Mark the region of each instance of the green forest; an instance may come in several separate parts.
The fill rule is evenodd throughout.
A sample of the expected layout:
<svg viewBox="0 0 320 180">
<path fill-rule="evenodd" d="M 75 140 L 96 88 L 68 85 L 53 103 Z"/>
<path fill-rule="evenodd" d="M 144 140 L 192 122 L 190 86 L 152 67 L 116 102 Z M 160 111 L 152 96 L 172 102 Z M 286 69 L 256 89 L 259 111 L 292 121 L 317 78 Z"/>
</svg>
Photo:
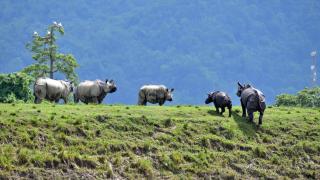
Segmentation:
<svg viewBox="0 0 320 180">
<path fill-rule="evenodd" d="M 73 54 L 79 65 L 76 69 L 80 81 L 99 79 L 114 79 L 119 88 L 117 92 L 105 99 L 105 103 L 136 104 L 138 89 L 145 84 L 164 84 L 169 87 L 175 88 L 174 101 L 170 104 L 203 104 L 207 92 L 215 90 L 227 91 L 233 99 L 235 105 L 240 103 L 235 95 L 237 81 L 249 83 L 263 91 L 266 96 L 268 103 L 274 103 L 277 95 L 281 93 L 295 93 L 310 85 L 311 74 L 310 69 L 311 60 L 310 51 L 319 49 L 320 41 L 319 31 L 320 1 L 312 0 L 302 1 L 279 1 L 275 0 L 267 1 L 245 1 L 201 0 L 197 1 L 169 0 L 104 1 L 100 0 L 94 1 L 75 0 L 71 1 L 44 1 L 30 0 L 15 2 L 5 0 L 0 2 L 0 73 L 9 73 L 19 71 L 33 63 L 31 52 L 26 48 L 26 44 L 32 41 L 33 32 L 36 31 L 40 34 L 45 34 L 47 26 L 54 21 L 62 22 L 65 32 L 64 36 L 57 39 L 60 52 Z M 56 75 L 56 79 L 65 79 L 63 75 Z"/>
</svg>

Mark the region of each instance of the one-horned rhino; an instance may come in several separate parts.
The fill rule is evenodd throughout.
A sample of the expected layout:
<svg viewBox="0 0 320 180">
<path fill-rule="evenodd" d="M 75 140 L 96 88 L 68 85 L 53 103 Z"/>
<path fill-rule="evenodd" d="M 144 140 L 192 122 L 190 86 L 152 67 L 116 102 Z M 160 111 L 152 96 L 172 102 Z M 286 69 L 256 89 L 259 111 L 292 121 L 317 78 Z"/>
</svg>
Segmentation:
<svg viewBox="0 0 320 180">
<path fill-rule="evenodd" d="M 79 100 L 86 104 L 90 103 L 94 103 L 98 104 L 102 103 L 103 100 L 108 93 L 111 93 L 116 92 L 117 88 L 113 80 L 108 80 L 108 79 L 104 82 L 100 80 L 90 81 L 86 81 L 82 82 L 75 88 L 74 95 L 74 100 L 76 104 L 77 102 L 78 104 Z"/>
<path fill-rule="evenodd" d="M 138 96 L 138 105 L 146 105 L 147 103 L 148 102 L 152 104 L 156 104 L 157 102 L 161 107 L 165 102 L 166 101 L 172 101 L 173 99 L 173 97 L 172 92 L 174 91 L 173 87 L 172 89 L 168 89 L 166 86 L 162 85 L 145 85 L 140 88 Z"/>
<path fill-rule="evenodd" d="M 259 90 L 255 88 L 248 84 L 246 85 L 247 84 L 241 85 L 238 81 L 238 87 L 237 96 L 240 97 L 240 100 L 242 108 L 242 116 L 245 117 L 247 112 L 249 117 L 250 122 L 253 122 L 253 113 L 257 111 L 260 113 L 259 118 L 259 127 L 262 123 L 262 121 L 264 113 L 266 107 L 265 98 L 264 94 Z"/>
<path fill-rule="evenodd" d="M 205 101 L 206 104 L 213 102 L 214 105 L 216 109 L 216 112 L 219 113 L 219 108 L 221 108 L 221 113 L 220 111 L 221 116 L 225 111 L 226 106 L 227 107 L 229 111 L 229 117 L 231 117 L 232 111 L 232 103 L 231 99 L 228 95 L 227 93 L 220 91 L 216 91 L 214 92 L 208 93 L 208 96 L 206 100 Z"/>
</svg>

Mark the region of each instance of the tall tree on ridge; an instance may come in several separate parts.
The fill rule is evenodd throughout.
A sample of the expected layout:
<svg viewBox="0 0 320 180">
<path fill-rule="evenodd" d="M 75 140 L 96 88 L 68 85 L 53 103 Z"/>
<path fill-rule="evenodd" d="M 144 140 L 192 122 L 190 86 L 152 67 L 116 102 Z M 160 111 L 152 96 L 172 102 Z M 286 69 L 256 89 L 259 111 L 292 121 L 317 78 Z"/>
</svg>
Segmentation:
<svg viewBox="0 0 320 180">
<path fill-rule="evenodd" d="M 43 76 L 48 76 L 53 79 L 54 73 L 59 72 L 65 75 L 67 79 L 73 81 L 77 81 L 77 75 L 75 72 L 75 68 L 78 67 L 76 60 L 72 54 L 63 54 L 57 52 L 58 48 L 56 41 L 56 37 L 55 33 L 57 32 L 61 35 L 64 35 L 64 29 L 61 23 L 54 22 L 47 28 L 47 34 L 41 37 L 36 31 L 33 35 L 33 39 L 31 43 L 27 43 L 26 47 L 32 52 L 32 57 L 36 62 L 22 70 L 26 73 L 36 78 Z"/>
</svg>

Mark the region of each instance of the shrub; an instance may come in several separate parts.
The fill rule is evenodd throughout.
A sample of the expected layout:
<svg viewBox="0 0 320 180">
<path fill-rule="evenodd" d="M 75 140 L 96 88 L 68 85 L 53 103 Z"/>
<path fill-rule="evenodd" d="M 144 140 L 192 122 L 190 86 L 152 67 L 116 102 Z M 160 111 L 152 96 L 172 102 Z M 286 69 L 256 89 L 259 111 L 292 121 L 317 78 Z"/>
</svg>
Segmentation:
<svg viewBox="0 0 320 180">
<path fill-rule="evenodd" d="M 297 96 L 288 94 L 280 94 L 282 95 L 278 95 L 276 98 L 276 105 L 281 106 L 279 105 L 288 106 L 297 106 L 298 102 L 297 100 Z"/>
<path fill-rule="evenodd" d="M 283 94 L 277 96 L 276 99 L 276 105 L 281 106 L 293 106 L 312 107 L 320 107 L 320 87 L 317 87 L 313 88 L 306 88 L 303 90 L 297 93 L 297 95 Z"/>
<path fill-rule="evenodd" d="M 7 103 L 12 103 L 18 101 L 16 100 L 21 100 L 25 102 L 28 101 L 32 101 L 33 99 L 32 90 L 31 92 L 30 86 L 32 79 L 31 77 L 23 73 L 14 73 L 10 74 L 0 74 L 0 102 Z"/>
<path fill-rule="evenodd" d="M 307 107 L 320 107 L 320 87 L 316 87 L 316 88 L 307 89 L 307 88 L 299 92 L 298 93 L 297 98 L 300 105 L 300 106 Z"/>
</svg>

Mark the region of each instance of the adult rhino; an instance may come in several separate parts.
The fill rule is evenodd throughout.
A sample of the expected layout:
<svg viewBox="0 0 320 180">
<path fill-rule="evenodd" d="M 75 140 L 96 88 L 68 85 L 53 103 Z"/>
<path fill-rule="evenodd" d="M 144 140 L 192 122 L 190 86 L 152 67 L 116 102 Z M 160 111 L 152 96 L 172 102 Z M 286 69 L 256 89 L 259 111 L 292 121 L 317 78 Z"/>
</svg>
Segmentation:
<svg viewBox="0 0 320 180">
<path fill-rule="evenodd" d="M 265 98 L 264 94 L 259 90 L 255 88 L 248 84 L 246 85 L 241 85 L 238 81 L 238 87 L 237 96 L 240 97 L 240 100 L 242 108 L 242 117 L 246 117 L 246 111 L 248 114 L 250 122 L 253 122 L 253 113 L 257 111 L 260 113 L 259 118 L 259 127 L 262 123 L 262 120 L 264 113 L 266 107 Z"/>
<path fill-rule="evenodd" d="M 41 78 L 43 77 L 36 79 L 34 86 L 34 92 L 35 98 L 34 102 L 38 104 L 39 102 L 40 104 L 43 99 L 46 99 L 52 102 L 59 102 L 60 99 L 63 99 L 65 104 L 67 103 L 69 94 L 73 91 L 73 87 L 72 82 L 65 81 L 61 80 L 56 80 L 48 78 Z"/>
<path fill-rule="evenodd" d="M 109 80 L 107 78 L 105 82 L 104 82 L 100 80 L 90 81 L 86 81 L 82 82 L 75 88 L 74 95 L 74 102 L 78 104 L 79 100 L 86 104 L 91 103 L 101 104 L 107 93 L 112 93 L 116 91 L 118 89 L 117 88 L 113 80 Z"/>
<path fill-rule="evenodd" d="M 147 103 L 148 102 L 154 104 L 158 103 L 161 107 L 165 102 L 166 101 L 171 101 L 173 100 L 172 96 L 172 92 L 175 90 L 173 88 L 169 90 L 166 86 L 162 85 L 145 85 L 141 87 L 138 96 L 138 105 L 146 105 Z"/>
<path fill-rule="evenodd" d="M 225 107 L 227 107 L 229 111 L 229 117 L 231 117 L 232 111 L 232 103 L 231 99 L 228 95 L 227 93 L 220 91 L 216 91 L 214 92 L 208 93 L 208 96 L 206 100 L 205 101 L 206 104 L 213 102 L 216 109 L 216 112 L 219 113 L 219 108 L 221 108 L 221 116 L 225 111 Z"/>
</svg>

